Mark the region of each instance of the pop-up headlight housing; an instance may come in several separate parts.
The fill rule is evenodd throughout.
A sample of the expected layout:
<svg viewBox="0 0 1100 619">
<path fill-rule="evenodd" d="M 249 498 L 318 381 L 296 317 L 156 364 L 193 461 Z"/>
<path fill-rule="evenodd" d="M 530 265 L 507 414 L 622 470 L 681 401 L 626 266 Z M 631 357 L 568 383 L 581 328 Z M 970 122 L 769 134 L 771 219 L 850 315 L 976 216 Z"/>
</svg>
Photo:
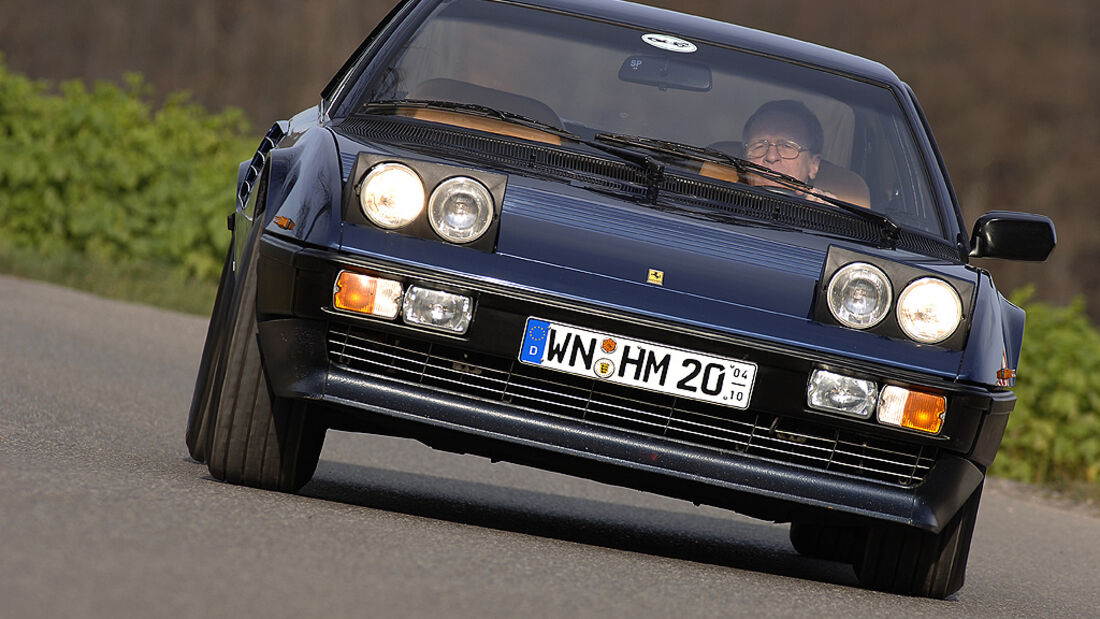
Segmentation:
<svg viewBox="0 0 1100 619">
<path fill-rule="evenodd" d="M 453 244 L 490 252 L 495 248 L 501 210 L 507 179 L 503 174 L 439 163 L 377 154 L 360 153 L 355 160 L 345 186 L 343 217 L 346 222 L 422 239 Z"/>
<path fill-rule="evenodd" d="M 916 343 L 960 351 L 965 343 L 975 287 L 974 282 L 918 266 L 862 253 L 833 245 L 829 250 L 816 298 L 813 317 L 815 321 Z M 902 291 L 895 298 L 894 291 Z"/>
</svg>

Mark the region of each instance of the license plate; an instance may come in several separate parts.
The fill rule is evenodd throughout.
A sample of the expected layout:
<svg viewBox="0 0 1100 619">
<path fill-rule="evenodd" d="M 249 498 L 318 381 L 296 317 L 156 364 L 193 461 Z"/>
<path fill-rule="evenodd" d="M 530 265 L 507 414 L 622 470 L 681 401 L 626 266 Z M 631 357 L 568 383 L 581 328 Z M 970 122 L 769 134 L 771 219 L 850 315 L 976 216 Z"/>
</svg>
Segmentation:
<svg viewBox="0 0 1100 619">
<path fill-rule="evenodd" d="M 668 394 L 743 409 L 748 408 L 757 369 L 755 364 L 608 334 L 530 317 L 527 321 L 518 361 L 559 371 Z"/>
</svg>

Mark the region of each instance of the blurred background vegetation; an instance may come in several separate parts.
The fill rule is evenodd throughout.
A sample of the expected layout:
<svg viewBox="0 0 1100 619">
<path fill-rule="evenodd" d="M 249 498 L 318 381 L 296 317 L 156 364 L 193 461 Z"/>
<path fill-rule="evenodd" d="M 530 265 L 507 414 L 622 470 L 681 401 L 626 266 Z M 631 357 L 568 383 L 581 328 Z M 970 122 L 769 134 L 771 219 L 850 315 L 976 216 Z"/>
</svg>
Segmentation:
<svg viewBox="0 0 1100 619">
<path fill-rule="evenodd" d="M 225 242 L 224 217 L 232 207 L 237 162 L 247 158 L 269 124 L 317 103 L 321 88 L 395 0 L 157 0 L 109 0 L 83 4 L 68 0 L 0 0 L 0 270 L 49 279 L 115 296 L 141 298 L 199 313 L 208 310 Z M 984 211 L 1002 209 L 1044 213 L 1056 221 L 1059 245 L 1046 264 L 981 261 L 1030 313 L 1017 390 L 1020 399 L 994 471 L 1023 480 L 1100 483 L 1100 340 L 1094 325 L 1100 317 L 1100 209 L 1091 186 L 1100 175 L 1100 3 L 1090 0 L 951 2 L 944 0 L 789 0 L 772 4 L 746 0 L 647 0 L 651 4 L 791 36 L 879 60 L 913 86 L 930 120 L 969 224 Z"/>
</svg>

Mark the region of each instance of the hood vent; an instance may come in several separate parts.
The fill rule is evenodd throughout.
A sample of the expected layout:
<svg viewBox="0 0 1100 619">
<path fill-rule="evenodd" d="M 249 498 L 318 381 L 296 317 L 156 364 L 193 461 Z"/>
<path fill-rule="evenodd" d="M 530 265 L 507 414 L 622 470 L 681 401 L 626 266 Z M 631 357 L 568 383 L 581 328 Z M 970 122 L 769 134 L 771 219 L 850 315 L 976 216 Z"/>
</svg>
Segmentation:
<svg viewBox="0 0 1100 619">
<path fill-rule="evenodd" d="M 641 197 L 646 193 L 644 172 L 629 164 L 560 149 L 515 141 L 401 119 L 353 117 L 343 123 L 337 130 L 351 139 L 363 139 L 395 143 L 437 156 L 451 158 L 455 156 L 480 163 L 491 162 L 508 171 L 561 178 Z"/>
</svg>

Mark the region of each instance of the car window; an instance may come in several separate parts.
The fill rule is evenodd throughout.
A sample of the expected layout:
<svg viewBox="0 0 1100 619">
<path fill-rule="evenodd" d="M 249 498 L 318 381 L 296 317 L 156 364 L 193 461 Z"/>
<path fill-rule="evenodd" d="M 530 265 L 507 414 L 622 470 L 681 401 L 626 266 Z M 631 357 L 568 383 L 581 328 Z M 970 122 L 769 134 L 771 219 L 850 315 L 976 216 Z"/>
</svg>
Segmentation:
<svg viewBox="0 0 1100 619">
<path fill-rule="evenodd" d="M 780 100 L 800 101 L 816 116 L 825 134 L 821 154 L 826 163 L 818 187 L 888 215 L 901 225 L 941 236 L 944 230 L 930 190 L 924 162 L 914 144 L 912 130 L 893 90 L 885 86 L 701 41 L 685 42 L 641 29 L 488 0 L 456 0 L 442 3 L 365 91 L 362 101 L 397 99 L 466 100 L 549 122 L 585 137 L 605 132 L 645 136 L 722 150 L 743 157 L 742 134 L 746 121 L 763 103 Z M 653 79 L 634 79 L 631 64 L 652 72 Z M 680 54 L 667 48 L 687 43 L 695 48 Z"/>
</svg>

